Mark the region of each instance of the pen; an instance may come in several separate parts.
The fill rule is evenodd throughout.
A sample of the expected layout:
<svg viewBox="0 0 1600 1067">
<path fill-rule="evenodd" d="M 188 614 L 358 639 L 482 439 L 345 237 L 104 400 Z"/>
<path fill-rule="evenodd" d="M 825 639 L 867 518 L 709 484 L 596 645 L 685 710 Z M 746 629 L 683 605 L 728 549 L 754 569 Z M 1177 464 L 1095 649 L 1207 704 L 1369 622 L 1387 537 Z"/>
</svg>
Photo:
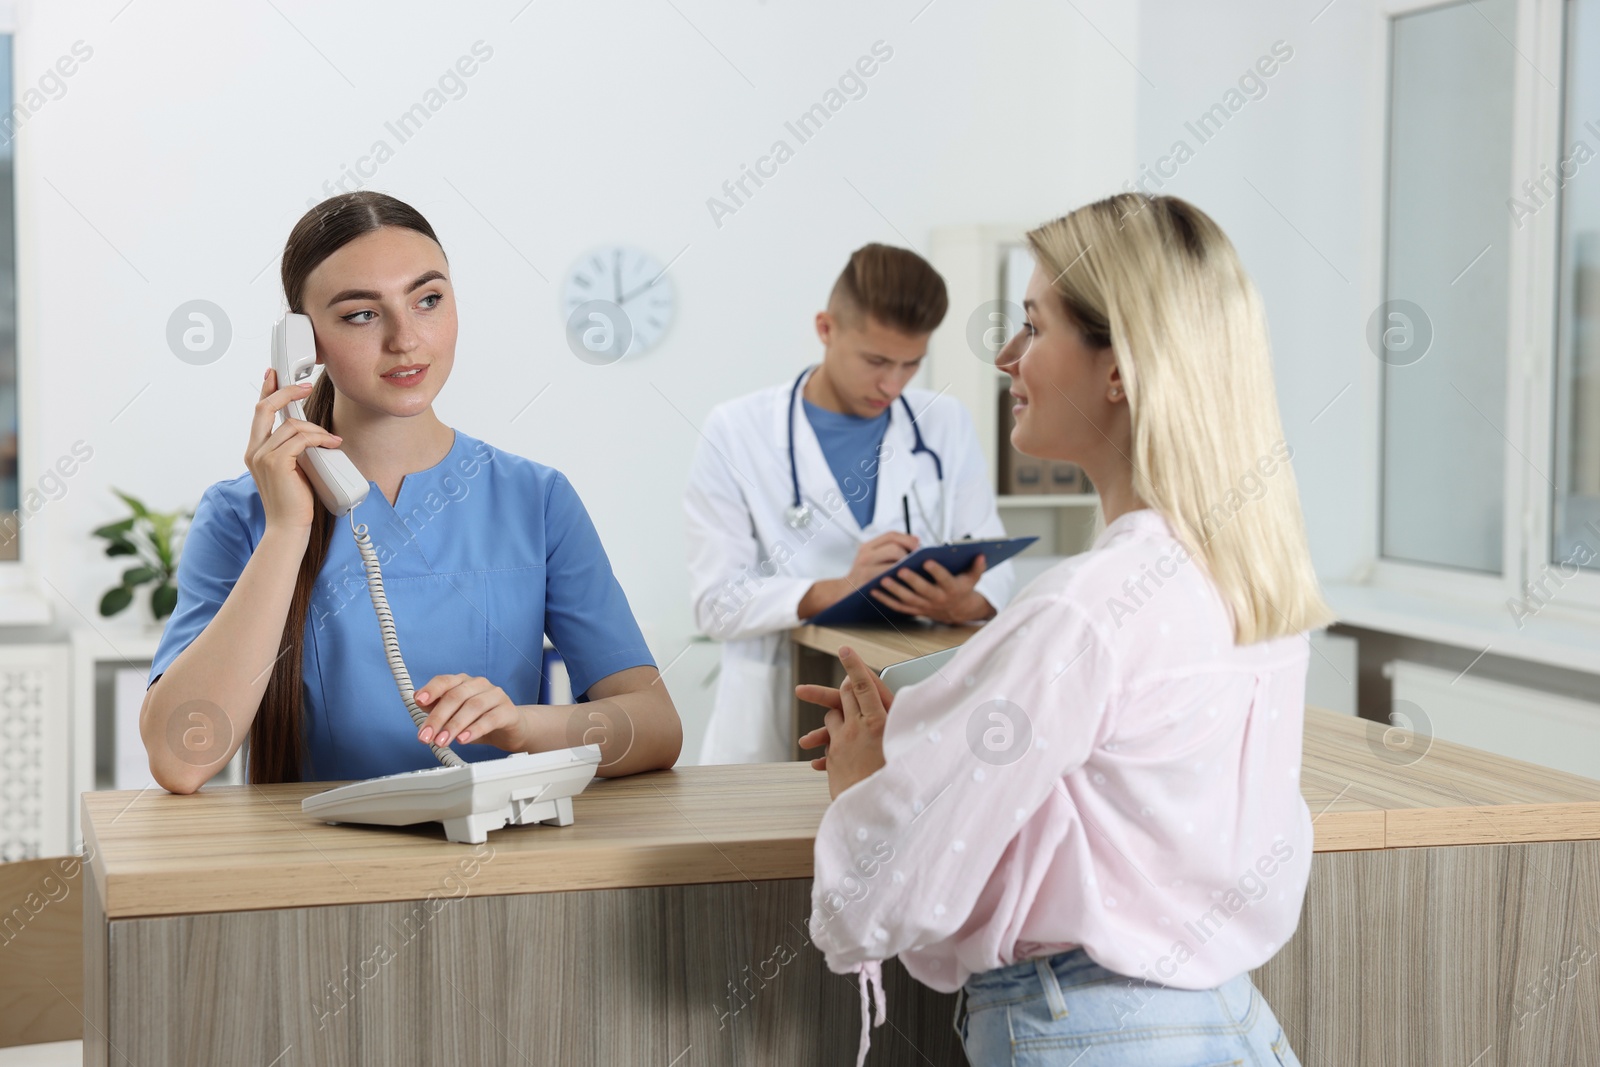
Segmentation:
<svg viewBox="0 0 1600 1067">
<path fill-rule="evenodd" d="M 909 508 L 909 497 L 903 494 L 902 502 L 905 526 L 908 535 L 912 534 L 911 520 Z"/>
</svg>

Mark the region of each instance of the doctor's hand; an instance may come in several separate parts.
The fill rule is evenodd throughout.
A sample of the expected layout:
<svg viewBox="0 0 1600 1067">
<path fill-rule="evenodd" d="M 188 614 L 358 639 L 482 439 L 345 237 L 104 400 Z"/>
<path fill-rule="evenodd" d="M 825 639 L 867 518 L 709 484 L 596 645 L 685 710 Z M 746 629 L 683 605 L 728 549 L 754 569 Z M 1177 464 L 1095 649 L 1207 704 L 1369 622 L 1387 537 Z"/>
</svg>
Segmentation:
<svg viewBox="0 0 1600 1067">
<path fill-rule="evenodd" d="M 822 702 L 829 704 L 824 727 L 807 735 L 809 739 L 826 732 L 827 754 L 823 759 L 812 761 L 814 766 L 828 773 L 830 796 L 835 799 L 846 789 L 869 776 L 885 765 L 882 737 L 891 697 L 881 680 L 850 647 L 840 647 L 839 657 L 848 677 L 838 690 L 826 690 L 838 699 L 835 706 L 826 696 Z"/>
<path fill-rule="evenodd" d="M 897 531 L 890 531 L 862 544 L 846 577 L 852 590 L 859 588 L 917 549 L 920 543 L 915 536 Z"/>
<path fill-rule="evenodd" d="M 975 591 L 975 585 L 986 569 L 986 558 L 980 554 L 970 569 L 960 576 L 955 576 L 937 562 L 929 561 L 925 568 L 933 580 L 929 580 L 910 568 L 903 569 L 884 579 L 871 595 L 879 602 L 893 609 L 907 614 L 927 617 L 941 623 L 960 624 L 988 618 L 996 612 L 988 600 Z"/>
<path fill-rule="evenodd" d="M 897 531 L 890 531 L 861 545 L 847 575 L 842 577 L 817 581 L 806 591 L 797 608 L 797 619 L 806 619 L 850 595 L 862 586 L 917 549 L 919 542 L 915 536 Z"/>
<path fill-rule="evenodd" d="M 505 692 L 482 677 L 474 677 L 463 674 L 434 675 L 414 696 L 418 706 L 428 711 L 428 716 L 418 732 L 419 742 L 445 746 L 453 741 L 486 743 L 513 752 L 524 750 L 527 719 L 524 709 L 513 703 Z"/>
</svg>

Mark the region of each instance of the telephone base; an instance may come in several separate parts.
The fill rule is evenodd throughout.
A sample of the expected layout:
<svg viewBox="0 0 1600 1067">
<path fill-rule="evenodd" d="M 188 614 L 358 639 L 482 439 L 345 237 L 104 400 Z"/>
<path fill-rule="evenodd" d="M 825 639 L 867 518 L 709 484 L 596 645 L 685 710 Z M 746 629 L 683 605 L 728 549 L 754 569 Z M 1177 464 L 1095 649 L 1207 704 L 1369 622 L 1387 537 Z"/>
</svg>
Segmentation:
<svg viewBox="0 0 1600 1067">
<path fill-rule="evenodd" d="M 488 832 L 510 825 L 524 825 L 541 824 L 567 826 L 573 822 L 571 797 L 562 797 L 555 800 L 530 803 L 515 802 L 511 805 L 488 812 L 475 813 L 442 821 L 447 840 L 454 842 L 480 844 L 486 841 Z"/>
<path fill-rule="evenodd" d="M 482 844 L 490 831 L 513 825 L 571 825 L 574 820 L 572 798 L 590 783 L 600 759 L 599 746 L 588 745 L 537 754 L 517 753 L 501 759 L 470 763 L 466 766 L 430 768 L 348 784 L 303 799 L 302 810 L 330 823 L 359 823 L 396 826 L 439 821 L 449 842 Z"/>
</svg>

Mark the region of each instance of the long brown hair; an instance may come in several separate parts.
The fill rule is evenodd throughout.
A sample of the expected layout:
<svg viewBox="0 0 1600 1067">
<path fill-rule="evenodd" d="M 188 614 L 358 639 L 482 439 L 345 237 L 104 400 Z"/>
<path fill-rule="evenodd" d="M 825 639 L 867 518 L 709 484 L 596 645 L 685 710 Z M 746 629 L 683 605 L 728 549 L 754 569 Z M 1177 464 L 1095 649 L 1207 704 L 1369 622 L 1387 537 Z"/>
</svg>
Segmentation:
<svg viewBox="0 0 1600 1067">
<path fill-rule="evenodd" d="M 325 562 L 334 525 L 333 515 L 314 497 L 312 527 L 285 622 L 282 644 L 249 734 L 249 779 L 256 784 L 299 781 L 304 750 L 302 676 L 306 623 L 315 583 Z M 389 225 L 413 230 L 439 243 L 429 222 L 408 204 L 386 194 L 364 190 L 332 197 L 308 211 L 293 227 L 281 259 L 281 280 L 289 311 L 304 314 L 304 287 L 309 274 L 329 256 L 353 239 Z M 327 372 L 322 373 L 305 405 L 307 420 L 332 431 L 335 389 Z"/>
</svg>

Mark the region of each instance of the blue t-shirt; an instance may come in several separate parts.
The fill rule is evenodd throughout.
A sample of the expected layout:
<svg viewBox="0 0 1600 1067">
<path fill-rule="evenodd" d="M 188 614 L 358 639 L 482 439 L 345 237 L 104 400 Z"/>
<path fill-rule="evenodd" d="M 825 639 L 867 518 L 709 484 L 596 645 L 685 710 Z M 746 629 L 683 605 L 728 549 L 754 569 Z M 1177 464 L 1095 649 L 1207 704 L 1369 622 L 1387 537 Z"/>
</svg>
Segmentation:
<svg viewBox="0 0 1600 1067">
<path fill-rule="evenodd" d="M 890 413 L 887 409 L 880 415 L 869 419 L 825 409 L 802 398 L 804 409 L 828 464 L 858 524 L 864 528 L 871 523 L 875 508 L 879 448 L 888 428 Z"/>
<path fill-rule="evenodd" d="M 486 677 L 518 705 L 535 704 L 540 688 L 544 634 L 548 634 L 567 666 L 574 694 L 583 694 L 596 680 L 630 667 L 655 664 L 586 510 L 567 478 L 555 470 L 458 432 L 446 457 L 433 467 L 405 475 L 393 507 L 374 484 L 353 513 L 374 544 L 404 663 L 418 689 L 437 674 L 458 673 Z M 336 518 L 326 562 L 315 584 L 305 627 L 302 699 L 307 755 L 303 780 L 362 779 L 439 765 L 417 734 L 389 668 L 349 515 Z M 265 514 L 253 478 L 248 474 L 209 486 L 198 503 L 178 561 L 178 601 L 160 640 L 150 675 L 151 685 L 217 614 L 265 531 Z M 502 758 L 507 753 L 489 744 L 450 745 L 468 761 Z"/>
</svg>

